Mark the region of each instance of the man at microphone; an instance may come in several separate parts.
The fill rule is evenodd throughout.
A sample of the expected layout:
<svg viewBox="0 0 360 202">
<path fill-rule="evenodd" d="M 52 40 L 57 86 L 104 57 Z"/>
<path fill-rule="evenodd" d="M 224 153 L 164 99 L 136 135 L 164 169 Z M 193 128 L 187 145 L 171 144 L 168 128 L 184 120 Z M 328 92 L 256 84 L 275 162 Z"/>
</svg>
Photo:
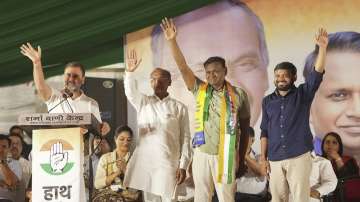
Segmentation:
<svg viewBox="0 0 360 202">
<path fill-rule="evenodd" d="M 65 65 L 64 72 L 64 90 L 59 91 L 51 87 L 46 83 L 41 62 L 41 49 L 38 45 L 37 50 L 32 47 L 30 43 L 26 43 L 28 44 L 23 44 L 20 48 L 22 54 L 30 59 L 33 63 L 33 74 L 35 86 L 41 99 L 46 103 L 49 113 L 92 113 L 97 119 L 101 123 L 101 135 L 106 135 L 110 130 L 110 125 L 106 122 L 102 122 L 100 115 L 98 103 L 93 99 L 85 95 L 81 88 L 85 81 L 85 69 L 83 65 L 77 62 L 71 62 Z"/>
</svg>

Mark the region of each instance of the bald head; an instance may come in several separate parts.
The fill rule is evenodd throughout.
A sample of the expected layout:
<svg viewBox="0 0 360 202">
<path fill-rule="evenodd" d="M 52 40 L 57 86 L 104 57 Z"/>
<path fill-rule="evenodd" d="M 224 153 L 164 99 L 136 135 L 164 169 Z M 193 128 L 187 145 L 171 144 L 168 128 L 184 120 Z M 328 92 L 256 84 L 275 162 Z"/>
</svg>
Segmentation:
<svg viewBox="0 0 360 202">
<path fill-rule="evenodd" d="M 151 80 L 151 85 L 154 91 L 155 95 L 162 99 L 168 96 L 167 88 L 171 85 L 171 76 L 170 72 L 164 69 L 160 68 L 155 68 L 152 72 L 150 76 Z"/>
<path fill-rule="evenodd" d="M 161 75 L 161 77 L 166 78 L 171 82 L 171 75 L 169 71 L 158 67 L 159 68 L 155 68 L 152 72 L 151 74 L 152 76 L 155 72 L 156 73 Z"/>
</svg>

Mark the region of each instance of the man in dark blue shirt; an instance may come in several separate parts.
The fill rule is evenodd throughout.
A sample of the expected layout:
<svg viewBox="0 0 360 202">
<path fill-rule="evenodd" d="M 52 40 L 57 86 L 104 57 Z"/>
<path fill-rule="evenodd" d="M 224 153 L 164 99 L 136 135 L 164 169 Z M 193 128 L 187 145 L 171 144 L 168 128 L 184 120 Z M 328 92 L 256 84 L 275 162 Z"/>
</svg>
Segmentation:
<svg viewBox="0 0 360 202">
<path fill-rule="evenodd" d="M 307 78 L 305 83 L 298 86 L 293 85 L 297 78 L 296 67 L 291 63 L 287 62 L 283 62 L 277 65 L 274 70 L 274 83 L 277 89 L 273 93 L 265 97 L 262 104 L 261 141 L 261 163 L 264 173 L 268 172 L 270 175 L 270 188 L 273 202 L 288 201 L 290 193 L 294 198 L 290 201 L 297 202 L 306 202 L 310 200 L 310 187 L 309 178 L 312 164 L 310 152 L 313 148 L 312 141 L 312 136 L 309 125 L 309 119 L 310 107 L 315 94 L 322 80 L 328 39 L 326 30 L 320 28 L 315 40 L 319 53 L 313 70 Z"/>
</svg>

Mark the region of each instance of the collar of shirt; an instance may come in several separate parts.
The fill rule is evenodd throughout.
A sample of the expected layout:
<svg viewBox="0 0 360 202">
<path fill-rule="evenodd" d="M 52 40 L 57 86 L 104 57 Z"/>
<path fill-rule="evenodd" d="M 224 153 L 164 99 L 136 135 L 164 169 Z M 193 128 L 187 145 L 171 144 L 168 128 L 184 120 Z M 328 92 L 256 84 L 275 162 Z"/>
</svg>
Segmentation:
<svg viewBox="0 0 360 202">
<path fill-rule="evenodd" d="M 224 85 L 222 86 L 223 87 L 217 90 L 213 87 L 213 91 L 219 93 L 223 93 L 225 89 L 226 84 L 225 86 L 226 81 L 224 81 Z"/>
<path fill-rule="evenodd" d="M 83 100 L 86 96 L 82 90 L 80 90 L 81 92 L 80 96 L 79 96 L 74 99 L 70 98 L 71 99 L 67 99 L 75 102 L 76 101 Z"/>
<path fill-rule="evenodd" d="M 312 158 L 316 158 L 317 156 L 314 150 L 310 153 Z"/>
<path fill-rule="evenodd" d="M 290 88 L 288 93 L 283 97 L 285 97 L 292 93 L 294 93 L 297 88 L 294 84 L 290 87 Z M 277 96 L 281 96 L 278 90 L 279 89 L 276 89 L 273 94 L 275 94 Z"/>
<path fill-rule="evenodd" d="M 170 95 L 169 94 L 165 97 L 162 99 L 161 99 L 156 95 L 154 93 L 153 97 L 159 101 L 164 102 L 170 99 Z"/>
</svg>

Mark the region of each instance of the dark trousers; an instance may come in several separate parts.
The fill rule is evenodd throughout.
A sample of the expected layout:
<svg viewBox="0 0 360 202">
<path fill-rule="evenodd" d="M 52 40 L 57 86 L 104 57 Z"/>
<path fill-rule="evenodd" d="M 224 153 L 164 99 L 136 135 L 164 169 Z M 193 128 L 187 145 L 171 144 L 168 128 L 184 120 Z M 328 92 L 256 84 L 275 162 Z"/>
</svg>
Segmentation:
<svg viewBox="0 0 360 202">
<path fill-rule="evenodd" d="M 253 194 L 239 193 L 237 192 L 235 196 L 235 201 L 238 202 L 267 202 L 271 200 L 265 195 L 257 195 Z"/>
<path fill-rule="evenodd" d="M 235 198 L 235 202 L 269 202 L 271 199 L 271 197 L 269 193 L 265 194 L 266 195 L 261 195 L 249 194 L 236 192 Z M 214 196 L 212 200 L 212 202 L 218 202 L 218 199 L 216 194 L 214 194 Z"/>
<path fill-rule="evenodd" d="M 0 202 L 14 202 L 12 200 L 6 199 L 0 199 Z"/>
</svg>

